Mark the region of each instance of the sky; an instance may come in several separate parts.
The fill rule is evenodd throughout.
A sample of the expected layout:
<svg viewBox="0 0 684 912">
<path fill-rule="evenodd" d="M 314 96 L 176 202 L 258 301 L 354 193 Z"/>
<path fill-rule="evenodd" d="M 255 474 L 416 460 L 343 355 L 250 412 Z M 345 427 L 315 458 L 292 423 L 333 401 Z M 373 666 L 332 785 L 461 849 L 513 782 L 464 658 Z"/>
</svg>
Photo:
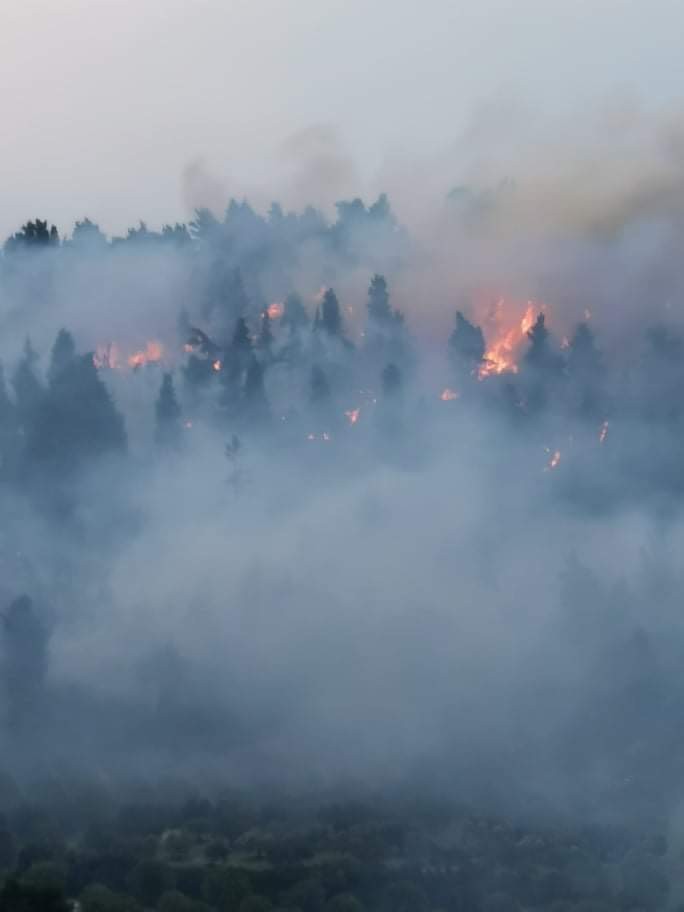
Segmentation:
<svg viewBox="0 0 684 912">
<path fill-rule="evenodd" d="M 75 219 L 88 215 L 112 233 L 145 218 L 152 226 L 187 218 L 196 204 L 246 196 L 263 206 L 275 194 L 294 206 L 307 200 L 326 207 L 341 196 L 382 191 L 384 176 L 396 161 L 429 162 L 433 156 L 455 154 L 462 137 L 477 128 L 479 111 L 521 107 L 530 119 L 550 113 L 574 122 L 598 105 L 616 98 L 653 109 L 677 104 L 684 69 L 679 38 L 684 26 L 684 6 L 675 0 L 357 0 L 2 0 L 0 7 L 0 76 L 3 139 L 0 145 L 0 235 L 5 236 L 29 218 L 45 217 L 67 232 Z"/>
</svg>

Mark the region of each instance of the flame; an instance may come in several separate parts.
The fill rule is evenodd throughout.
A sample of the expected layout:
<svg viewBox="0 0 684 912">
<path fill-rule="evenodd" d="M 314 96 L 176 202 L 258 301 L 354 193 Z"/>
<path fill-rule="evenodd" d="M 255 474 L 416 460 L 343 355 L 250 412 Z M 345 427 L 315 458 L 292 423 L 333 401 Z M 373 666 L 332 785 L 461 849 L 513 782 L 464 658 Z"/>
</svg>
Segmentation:
<svg viewBox="0 0 684 912">
<path fill-rule="evenodd" d="M 216 359 L 212 364 L 212 368 L 215 372 L 219 372 L 220 371 L 222 367 L 222 363 L 220 359 Z"/>
<path fill-rule="evenodd" d="M 458 399 L 461 394 L 457 391 L 447 387 L 442 391 L 440 395 L 440 399 L 445 402 L 452 401 Z"/>
<path fill-rule="evenodd" d="M 282 317 L 284 310 L 284 305 L 280 302 L 273 302 L 267 307 L 266 311 L 268 315 L 271 320 L 276 320 Z"/>
<path fill-rule="evenodd" d="M 98 345 L 93 355 L 93 360 L 94 366 L 98 369 L 108 368 L 109 369 L 116 369 L 120 366 L 119 353 L 118 349 L 115 343 L 110 343 L 107 345 Z"/>
<path fill-rule="evenodd" d="M 561 453 L 558 449 L 551 454 L 546 467 L 544 471 L 549 471 L 555 469 L 559 464 L 561 460 Z M 546 448 L 546 453 L 551 453 L 550 449 Z"/>
<path fill-rule="evenodd" d="M 525 338 L 535 321 L 535 309 L 531 301 L 528 305 L 519 323 L 501 334 L 485 353 L 484 360 L 478 371 L 478 378 L 481 380 L 493 374 L 500 374 L 504 372 L 517 373 L 518 368 L 514 358 L 515 350 Z M 499 320 L 505 299 L 499 299 L 496 306 L 495 319 Z"/>
<path fill-rule="evenodd" d="M 360 408 L 356 408 L 351 410 L 345 411 L 345 415 L 348 420 L 350 425 L 356 424 L 359 418 L 360 412 Z"/>
<path fill-rule="evenodd" d="M 161 361 L 163 354 L 163 346 L 158 341 L 149 341 L 146 345 L 145 349 L 136 352 L 129 356 L 127 360 L 128 366 L 132 368 L 137 368 L 146 364 Z"/>
<path fill-rule="evenodd" d="M 604 443 L 607 437 L 608 432 L 609 424 L 608 420 L 605 420 L 602 425 L 599 434 L 599 443 L 602 444 Z"/>
</svg>

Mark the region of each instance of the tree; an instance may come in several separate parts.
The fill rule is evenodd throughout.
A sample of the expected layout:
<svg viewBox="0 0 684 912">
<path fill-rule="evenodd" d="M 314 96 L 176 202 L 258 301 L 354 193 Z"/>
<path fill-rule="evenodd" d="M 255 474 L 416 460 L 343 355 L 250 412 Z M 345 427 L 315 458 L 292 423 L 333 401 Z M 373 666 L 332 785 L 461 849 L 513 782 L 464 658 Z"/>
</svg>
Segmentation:
<svg viewBox="0 0 684 912">
<path fill-rule="evenodd" d="M 100 884 L 91 884 L 83 890 L 79 898 L 80 912 L 142 912 L 141 908 L 132 897 L 115 892 Z"/>
<path fill-rule="evenodd" d="M 256 344 L 256 347 L 268 356 L 271 355 L 274 338 L 272 328 L 272 322 L 267 309 L 261 315 L 261 321 L 259 333 Z"/>
<path fill-rule="evenodd" d="M 393 315 L 389 305 L 389 295 L 385 278 L 378 274 L 376 274 L 372 277 L 368 292 L 368 310 L 369 320 L 379 326 L 386 325 L 392 321 Z"/>
<path fill-rule="evenodd" d="M 246 373 L 244 388 L 244 403 L 247 417 L 253 421 L 263 421 L 269 417 L 269 409 L 264 387 L 264 369 L 256 357 L 252 354 Z"/>
<path fill-rule="evenodd" d="M 240 317 L 236 322 L 231 343 L 231 351 L 236 354 L 240 355 L 244 355 L 251 352 L 252 344 L 247 324 L 244 318 Z"/>
<path fill-rule="evenodd" d="M 135 897 L 145 905 L 154 905 L 165 892 L 172 886 L 172 871 L 163 863 L 153 858 L 148 858 L 142 860 L 134 867 L 129 876 L 130 887 Z"/>
<path fill-rule="evenodd" d="M 331 397 L 331 389 L 327 378 L 324 372 L 320 366 L 314 365 L 311 372 L 310 383 L 310 399 L 313 405 L 328 403 Z"/>
<path fill-rule="evenodd" d="M 64 472 L 74 472 L 87 460 L 126 449 L 126 437 L 123 421 L 95 367 L 92 354 L 76 356 L 61 372 L 43 398 L 27 433 L 26 454 L 35 467 L 41 466 Z"/>
<path fill-rule="evenodd" d="M 11 253 L 21 250 L 48 248 L 59 244 L 59 235 L 57 229 L 53 224 L 48 230 L 48 222 L 38 219 L 25 223 L 21 230 L 8 239 L 5 245 L 5 251 Z"/>
<path fill-rule="evenodd" d="M 476 376 L 479 369 L 483 362 L 485 354 L 485 342 L 483 333 L 480 327 L 473 324 L 459 310 L 456 314 L 456 325 L 449 339 L 449 353 L 450 359 L 458 375 L 461 380 L 471 376 Z"/>
<path fill-rule="evenodd" d="M 307 326 L 309 321 L 309 318 L 303 303 L 299 295 L 293 292 L 288 295 L 285 299 L 281 321 L 282 326 L 293 333 Z"/>
<path fill-rule="evenodd" d="M 16 409 L 8 394 L 3 367 L 0 363 L 0 477 L 12 474 L 15 468 L 15 462 L 19 446 L 19 440 L 17 436 L 17 414 Z"/>
<path fill-rule="evenodd" d="M 330 288 L 325 291 L 321 307 L 320 322 L 320 326 L 330 337 L 338 337 L 341 335 L 342 323 L 341 313 L 339 303 L 334 291 Z"/>
<path fill-rule="evenodd" d="M 33 712 L 43 691 L 48 664 L 48 632 L 29 597 L 23 594 L 10 603 L 1 619 L 2 649 L 3 658 L 2 669 L 3 688 L 6 695 L 10 725 L 22 725 Z"/>
<path fill-rule="evenodd" d="M 545 314 L 540 311 L 533 326 L 527 333 L 530 345 L 524 359 L 527 366 L 537 370 L 558 373 L 563 365 L 562 358 L 556 353 L 552 351 L 550 341 L 550 334 L 545 324 Z"/>
<path fill-rule="evenodd" d="M 32 346 L 31 341 L 27 338 L 24 345 L 23 355 L 15 369 L 12 379 L 12 384 L 14 389 L 18 420 L 22 427 L 26 428 L 33 420 L 37 409 L 43 399 L 43 389 L 36 373 L 35 367 L 38 357 Z"/>
<path fill-rule="evenodd" d="M 83 221 L 76 221 L 72 235 L 72 245 L 77 248 L 89 251 L 104 250 L 107 246 L 107 239 L 104 233 L 100 230 L 99 226 L 86 217 Z"/>
<path fill-rule="evenodd" d="M 158 912 L 212 912 L 209 906 L 202 902 L 191 899 L 178 890 L 164 892 L 157 905 Z"/>
<path fill-rule="evenodd" d="M 9 878 L 0 889 L 0 909 L 4 912 L 71 912 L 71 904 L 67 902 L 63 893 L 59 888 L 43 887 L 22 883 L 14 878 Z"/>
<path fill-rule="evenodd" d="M 72 335 L 64 328 L 59 331 L 52 349 L 50 364 L 48 370 L 48 380 L 51 385 L 58 379 L 60 374 L 72 363 L 76 355 L 76 346 Z"/>
<path fill-rule="evenodd" d="M 382 394 L 386 398 L 394 398 L 401 393 L 403 380 L 400 369 L 393 363 L 388 363 L 382 372 L 381 379 Z"/>
<path fill-rule="evenodd" d="M 577 399 L 576 406 L 581 414 L 596 419 L 601 411 L 601 394 L 600 383 L 602 372 L 602 362 L 601 355 L 596 345 L 594 335 L 587 323 L 583 322 L 578 325 L 568 347 L 567 366 L 570 381 L 574 388 Z"/>
<path fill-rule="evenodd" d="M 163 377 L 159 395 L 155 405 L 156 427 L 156 440 L 161 446 L 175 448 L 179 446 L 181 438 L 181 409 L 176 396 L 171 373 L 165 372 Z"/>
</svg>

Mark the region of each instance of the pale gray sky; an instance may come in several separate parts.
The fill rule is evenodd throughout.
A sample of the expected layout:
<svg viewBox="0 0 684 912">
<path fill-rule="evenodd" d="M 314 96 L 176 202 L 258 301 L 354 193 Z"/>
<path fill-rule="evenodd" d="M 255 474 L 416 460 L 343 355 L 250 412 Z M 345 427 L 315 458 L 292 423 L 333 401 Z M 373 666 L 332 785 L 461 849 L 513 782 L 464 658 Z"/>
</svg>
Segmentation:
<svg viewBox="0 0 684 912">
<path fill-rule="evenodd" d="M 477 106 L 492 100 L 523 102 L 534 109 L 565 112 L 570 118 L 611 95 L 634 95 L 646 106 L 677 102 L 683 80 L 684 5 L 678 0 L 267 0 L 0 0 L 0 73 L 2 125 L 0 148 L 0 236 L 32 217 L 45 217 L 65 228 L 86 213 L 114 232 L 144 216 L 153 224 L 187 217 L 191 201 L 183 176 L 188 166 L 201 160 L 223 192 L 239 195 L 257 186 L 267 195 L 290 174 L 296 153 L 281 146 L 293 134 L 318 124 L 335 129 L 346 152 L 336 152 L 345 175 L 331 186 L 330 194 L 357 182 L 359 191 L 374 189 L 383 162 L 398 155 L 429 156 L 453 143 Z"/>
</svg>

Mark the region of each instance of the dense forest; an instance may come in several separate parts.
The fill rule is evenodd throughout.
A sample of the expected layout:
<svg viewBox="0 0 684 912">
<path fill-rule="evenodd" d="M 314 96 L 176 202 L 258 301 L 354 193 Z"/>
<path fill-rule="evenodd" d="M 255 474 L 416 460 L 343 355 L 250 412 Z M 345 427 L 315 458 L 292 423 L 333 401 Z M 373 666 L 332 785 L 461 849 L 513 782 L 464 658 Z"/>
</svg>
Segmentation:
<svg viewBox="0 0 684 912">
<path fill-rule="evenodd" d="M 4 519 L 0 535 L 0 910 L 291 912 L 588 911 L 677 909 L 681 899 L 682 627 L 680 546 L 684 464 L 684 327 L 677 308 L 682 283 L 669 247 L 645 268 L 632 264 L 630 298 L 606 280 L 586 296 L 587 257 L 578 257 L 576 286 L 566 266 L 547 264 L 525 290 L 455 275 L 451 294 L 435 302 L 415 278 L 426 253 L 381 198 L 341 202 L 332 221 L 316 210 L 259 212 L 235 200 L 221 217 L 200 209 L 191 222 L 109 238 L 88 218 L 64 236 L 46 220 L 30 220 L 5 242 L 0 261 L 0 502 Z M 485 234 L 498 197 L 457 190 L 448 199 L 449 216 L 465 237 Z M 596 243 L 591 275 L 627 259 L 618 239 Z"/>
</svg>

